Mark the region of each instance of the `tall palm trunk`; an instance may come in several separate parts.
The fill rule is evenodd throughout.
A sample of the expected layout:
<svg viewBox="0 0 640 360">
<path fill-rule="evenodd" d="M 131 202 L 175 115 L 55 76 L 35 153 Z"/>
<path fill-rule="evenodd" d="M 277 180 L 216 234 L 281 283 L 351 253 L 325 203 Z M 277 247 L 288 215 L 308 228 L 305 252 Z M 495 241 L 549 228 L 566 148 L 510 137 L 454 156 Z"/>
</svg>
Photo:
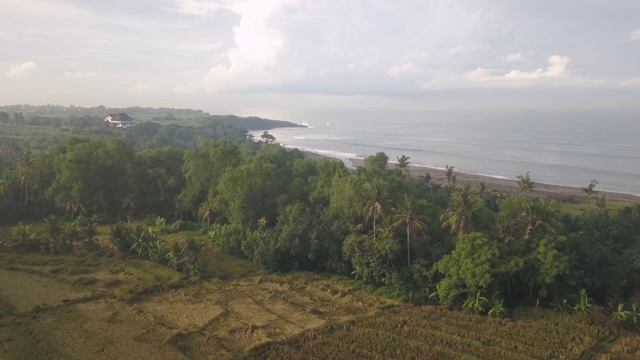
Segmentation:
<svg viewBox="0 0 640 360">
<path fill-rule="evenodd" d="M 407 234 L 407 255 L 408 265 L 410 268 L 410 226 L 408 222 L 407 224 L 406 230 Z"/>
<path fill-rule="evenodd" d="M 373 230 L 374 235 L 374 239 L 376 239 L 376 221 L 377 217 L 376 213 L 374 213 Z"/>
<path fill-rule="evenodd" d="M 28 178 L 25 178 L 24 187 L 25 185 L 25 194 L 24 207 L 25 212 L 28 206 L 29 195 L 28 188 Z"/>
</svg>

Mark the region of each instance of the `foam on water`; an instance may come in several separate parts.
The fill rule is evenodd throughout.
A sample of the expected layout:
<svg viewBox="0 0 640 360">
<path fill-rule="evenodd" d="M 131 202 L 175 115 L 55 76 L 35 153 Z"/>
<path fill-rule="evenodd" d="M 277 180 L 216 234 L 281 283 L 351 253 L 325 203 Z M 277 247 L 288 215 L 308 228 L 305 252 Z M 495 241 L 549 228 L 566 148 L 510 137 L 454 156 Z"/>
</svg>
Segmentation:
<svg viewBox="0 0 640 360">
<path fill-rule="evenodd" d="M 446 165 L 455 166 L 456 171 L 502 179 L 512 179 L 529 171 L 535 182 L 568 186 L 584 186 L 593 178 L 600 182 L 598 189 L 633 194 L 640 194 L 640 111 L 514 110 L 510 111 L 486 111 L 469 113 L 450 111 L 409 113 L 405 112 L 353 112 L 310 117 L 309 121 L 324 124 L 331 118 L 331 126 L 321 126 L 314 128 L 292 128 L 274 129 L 270 131 L 281 144 L 340 159 L 361 158 L 383 151 L 392 159 L 402 155 L 409 156 L 413 166 L 444 170 Z"/>
</svg>

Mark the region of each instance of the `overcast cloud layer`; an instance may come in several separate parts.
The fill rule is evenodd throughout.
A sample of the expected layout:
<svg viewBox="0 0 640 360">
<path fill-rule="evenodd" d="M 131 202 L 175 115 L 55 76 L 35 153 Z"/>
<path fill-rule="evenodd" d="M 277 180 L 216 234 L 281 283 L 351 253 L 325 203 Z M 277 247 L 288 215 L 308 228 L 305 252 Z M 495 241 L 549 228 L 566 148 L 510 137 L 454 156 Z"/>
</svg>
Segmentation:
<svg viewBox="0 0 640 360">
<path fill-rule="evenodd" d="M 640 107 L 640 0 L 597 0 L 535 1 L 490 0 L 464 1 L 394 1 L 250 0 L 246 1 L 214 0 L 0 0 L 0 98 L 2 103 L 61 104 L 123 106 L 139 105 L 201 108 L 213 112 L 285 117 L 321 109 L 411 109 L 459 107 Z"/>
</svg>

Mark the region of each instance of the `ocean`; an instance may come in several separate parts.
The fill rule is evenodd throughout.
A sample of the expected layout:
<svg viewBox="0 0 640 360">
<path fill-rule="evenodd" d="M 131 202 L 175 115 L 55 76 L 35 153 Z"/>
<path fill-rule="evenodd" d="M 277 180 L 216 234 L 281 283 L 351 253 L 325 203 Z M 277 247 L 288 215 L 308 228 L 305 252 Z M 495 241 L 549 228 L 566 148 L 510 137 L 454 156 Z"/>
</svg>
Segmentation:
<svg viewBox="0 0 640 360">
<path fill-rule="evenodd" d="M 600 182 L 596 189 L 640 195 L 640 111 L 608 110 L 482 110 L 473 111 L 453 110 L 435 111 L 375 111 L 327 112 L 311 114 L 296 122 L 309 126 L 305 128 L 282 128 L 269 131 L 281 145 L 343 159 L 361 158 L 383 151 L 394 161 L 401 154 L 409 156 L 413 165 L 437 168 L 452 166 L 462 172 L 512 179 L 529 171 L 534 182 L 572 186 L 586 186 L 592 179 Z M 255 132 L 257 140 L 262 132 Z"/>
</svg>

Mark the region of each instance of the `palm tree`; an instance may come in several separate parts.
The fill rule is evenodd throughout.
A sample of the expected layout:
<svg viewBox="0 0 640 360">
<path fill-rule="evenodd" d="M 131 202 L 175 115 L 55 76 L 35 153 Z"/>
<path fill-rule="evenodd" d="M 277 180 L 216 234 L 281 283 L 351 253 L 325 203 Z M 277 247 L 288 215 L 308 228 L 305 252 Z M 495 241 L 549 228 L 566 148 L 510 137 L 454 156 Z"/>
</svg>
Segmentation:
<svg viewBox="0 0 640 360">
<path fill-rule="evenodd" d="M 13 200 L 12 185 L 14 181 L 11 177 L 11 172 L 10 174 L 7 170 L 3 175 L 3 176 L 0 180 L 0 196 L 6 196 L 7 199 L 13 204 Z"/>
<path fill-rule="evenodd" d="M 21 188 L 24 187 L 24 209 L 26 210 L 29 200 L 29 194 L 30 178 L 33 172 L 33 159 L 31 156 L 31 152 L 27 151 L 22 159 L 18 163 L 18 172 L 20 180 Z"/>
<path fill-rule="evenodd" d="M 423 175 L 419 175 L 420 180 L 421 178 L 422 183 L 425 187 L 429 187 L 430 181 L 431 183 L 432 178 L 431 174 L 428 172 L 427 172 Z"/>
<path fill-rule="evenodd" d="M 460 236 L 467 235 L 470 231 L 471 219 L 473 212 L 481 206 L 480 199 L 473 192 L 470 186 L 468 184 L 452 193 L 451 200 L 451 206 L 441 217 L 442 224 L 443 228 L 449 228 L 452 234 L 456 233 Z"/>
<path fill-rule="evenodd" d="M 596 206 L 598 213 L 602 215 L 602 214 L 606 213 L 607 207 L 606 199 L 606 195 L 602 195 L 601 197 L 597 197 L 596 195 Z"/>
<path fill-rule="evenodd" d="M 534 202 L 528 204 L 520 220 L 520 221 L 525 228 L 525 239 L 529 239 L 534 231 L 541 230 L 543 233 L 556 234 L 556 231 L 560 228 L 561 224 L 557 219 L 557 212 L 554 201 L 547 202 L 537 197 Z"/>
<path fill-rule="evenodd" d="M 87 210 L 85 206 L 79 201 L 72 199 L 70 195 L 66 196 L 56 198 L 56 206 L 71 213 L 71 218 L 73 219 L 75 217 L 76 213 L 81 215 L 86 214 Z"/>
<path fill-rule="evenodd" d="M 411 164 L 410 159 L 411 158 L 403 154 L 399 157 L 397 157 L 397 168 L 401 170 L 405 173 L 409 174 L 410 170 L 409 165 Z"/>
<path fill-rule="evenodd" d="M 633 206 L 631 214 L 631 218 L 636 221 L 640 220 L 640 203 L 638 203 Z"/>
<path fill-rule="evenodd" d="M 518 175 L 517 178 L 517 182 L 520 189 L 520 192 L 526 195 L 527 191 L 533 191 L 535 184 L 532 180 L 530 176 L 530 172 L 528 172 L 524 175 Z"/>
<path fill-rule="evenodd" d="M 270 144 L 274 142 L 275 142 L 276 138 L 272 135 L 267 132 L 269 131 L 264 131 L 261 137 L 265 142 L 265 143 Z"/>
<path fill-rule="evenodd" d="M 378 217 L 383 217 L 384 215 L 382 204 L 383 199 L 385 195 L 379 182 L 373 182 L 365 185 L 365 190 L 367 194 L 367 202 L 364 209 L 365 215 L 367 221 L 373 217 L 373 226 L 374 238 L 376 238 L 376 225 Z"/>
<path fill-rule="evenodd" d="M 492 233 L 492 237 L 499 242 L 503 244 L 508 244 L 515 239 L 512 234 L 512 225 L 508 222 L 498 222 L 494 227 Z"/>
<path fill-rule="evenodd" d="M 266 217 L 262 216 L 257 222 L 258 230 L 263 231 L 266 229 L 267 222 Z"/>
<path fill-rule="evenodd" d="M 8 182 L 4 179 L 0 179 L 0 196 L 2 196 L 6 194 L 8 192 L 9 186 Z"/>
<path fill-rule="evenodd" d="M 404 203 L 401 207 L 394 209 L 395 213 L 393 227 L 397 228 L 401 226 L 405 226 L 407 238 L 407 257 L 408 265 L 410 268 L 410 241 L 411 235 L 419 232 L 426 228 L 426 225 L 420 221 L 414 211 L 414 205 L 412 202 L 410 197 L 406 196 Z"/>
<path fill-rule="evenodd" d="M 122 200 L 121 210 L 125 213 L 124 214 L 127 219 L 127 223 L 130 224 L 133 217 L 133 215 L 136 209 L 136 206 L 133 200 L 129 197 L 128 197 Z"/>
<path fill-rule="evenodd" d="M 446 176 L 448 184 L 449 185 L 455 185 L 457 181 L 457 178 L 454 172 L 455 167 L 446 165 Z"/>
<path fill-rule="evenodd" d="M 599 182 L 596 180 L 591 180 L 590 184 L 585 187 L 581 188 L 583 192 L 587 195 L 588 206 L 588 210 L 590 210 L 590 200 L 593 196 L 597 195 L 597 191 L 595 191 L 595 187 Z"/>
<path fill-rule="evenodd" d="M 487 187 L 485 181 L 481 179 L 479 183 L 478 184 L 477 191 L 477 195 L 480 197 L 478 198 L 484 199 L 486 193 Z"/>
<path fill-rule="evenodd" d="M 201 220 L 207 220 L 207 224 L 208 228 L 210 226 L 210 222 L 213 217 L 215 213 L 215 203 L 213 199 L 207 199 L 201 206 L 198 214 Z"/>
</svg>

